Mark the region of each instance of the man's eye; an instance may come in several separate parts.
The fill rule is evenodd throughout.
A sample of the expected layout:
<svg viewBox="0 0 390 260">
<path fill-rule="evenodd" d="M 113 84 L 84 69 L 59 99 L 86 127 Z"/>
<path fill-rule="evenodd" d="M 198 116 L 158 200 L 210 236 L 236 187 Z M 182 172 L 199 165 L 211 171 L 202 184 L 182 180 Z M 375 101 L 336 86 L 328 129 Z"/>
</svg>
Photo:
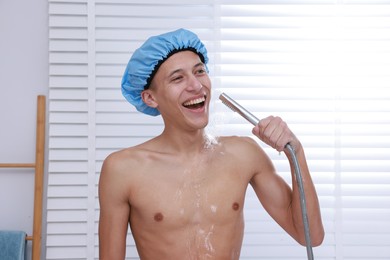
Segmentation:
<svg viewBox="0 0 390 260">
<path fill-rule="evenodd" d="M 172 81 L 177 82 L 175 81 L 180 81 L 183 77 L 182 76 L 179 76 L 172 78 Z"/>
<path fill-rule="evenodd" d="M 195 73 L 199 74 L 202 74 L 206 72 L 205 69 L 201 68 L 203 69 L 196 70 L 198 71 Z"/>
</svg>

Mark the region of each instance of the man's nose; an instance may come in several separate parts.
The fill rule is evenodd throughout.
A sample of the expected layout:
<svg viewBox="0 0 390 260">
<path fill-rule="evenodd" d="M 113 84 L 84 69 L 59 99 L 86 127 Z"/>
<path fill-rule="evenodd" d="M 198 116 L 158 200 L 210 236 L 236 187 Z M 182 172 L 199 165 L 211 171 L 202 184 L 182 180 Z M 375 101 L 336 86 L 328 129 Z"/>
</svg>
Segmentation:
<svg viewBox="0 0 390 260">
<path fill-rule="evenodd" d="M 191 75 L 193 76 L 190 76 L 187 88 L 188 89 L 192 91 L 198 91 L 203 87 L 201 83 L 195 75 Z"/>
</svg>

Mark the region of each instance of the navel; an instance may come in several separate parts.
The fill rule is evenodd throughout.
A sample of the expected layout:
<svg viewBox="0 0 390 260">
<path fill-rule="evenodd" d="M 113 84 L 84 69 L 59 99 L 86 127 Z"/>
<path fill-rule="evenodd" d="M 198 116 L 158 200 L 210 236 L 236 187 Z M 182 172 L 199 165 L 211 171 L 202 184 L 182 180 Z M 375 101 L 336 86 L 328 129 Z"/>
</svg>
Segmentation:
<svg viewBox="0 0 390 260">
<path fill-rule="evenodd" d="M 158 222 L 162 221 L 163 219 L 164 218 L 162 213 L 156 213 L 154 216 L 154 220 Z"/>
<path fill-rule="evenodd" d="M 236 211 L 239 210 L 240 206 L 239 203 L 236 202 L 232 204 L 232 209 Z"/>
</svg>

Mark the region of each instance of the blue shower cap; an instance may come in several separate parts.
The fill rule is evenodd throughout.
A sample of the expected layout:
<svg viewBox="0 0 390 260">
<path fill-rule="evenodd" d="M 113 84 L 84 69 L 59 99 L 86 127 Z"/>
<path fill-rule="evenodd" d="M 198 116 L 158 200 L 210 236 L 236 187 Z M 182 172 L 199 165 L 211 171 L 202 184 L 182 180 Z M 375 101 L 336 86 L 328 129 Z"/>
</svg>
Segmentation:
<svg viewBox="0 0 390 260">
<path fill-rule="evenodd" d="M 148 88 L 156 72 L 163 62 L 175 53 L 186 50 L 190 50 L 198 54 L 201 60 L 205 65 L 208 62 L 207 51 L 204 45 L 195 33 L 185 29 L 178 29 L 178 30 L 151 37 L 139 48 L 134 52 L 128 63 L 121 82 L 122 89 L 122 93 L 126 100 L 136 107 L 137 110 L 149 115 L 156 116 L 161 113 L 155 108 L 150 107 L 144 103 L 141 96 L 141 92 Z"/>
</svg>

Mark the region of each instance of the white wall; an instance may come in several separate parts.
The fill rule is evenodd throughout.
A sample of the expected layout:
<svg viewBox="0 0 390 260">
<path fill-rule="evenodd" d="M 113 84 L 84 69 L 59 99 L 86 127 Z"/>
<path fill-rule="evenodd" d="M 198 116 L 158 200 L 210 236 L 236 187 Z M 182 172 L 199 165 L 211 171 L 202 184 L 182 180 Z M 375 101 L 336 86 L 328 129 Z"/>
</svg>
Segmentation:
<svg viewBox="0 0 390 260">
<path fill-rule="evenodd" d="M 35 162 L 36 95 L 48 95 L 48 29 L 47 0 L 0 0 L 0 162 L 13 162 L 18 163 Z M 32 231 L 33 205 L 33 195 L 34 179 L 33 170 L 27 169 L 0 169 L 0 230 L 25 230 L 30 236 Z M 28 255 L 30 256 L 31 245 L 30 242 Z"/>
</svg>

